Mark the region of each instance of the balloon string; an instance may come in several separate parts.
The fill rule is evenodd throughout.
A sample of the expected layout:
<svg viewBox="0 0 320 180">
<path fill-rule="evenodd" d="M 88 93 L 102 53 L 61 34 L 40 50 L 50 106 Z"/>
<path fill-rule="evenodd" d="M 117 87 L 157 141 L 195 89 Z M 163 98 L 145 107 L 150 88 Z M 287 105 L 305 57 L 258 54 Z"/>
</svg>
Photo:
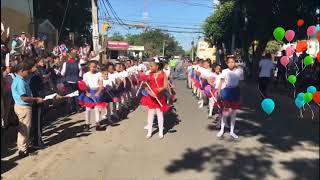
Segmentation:
<svg viewBox="0 0 320 180">
<path fill-rule="evenodd" d="M 261 91 L 259 85 L 258 86 L 258 90 L 261 95 L 264 99 L 266 98 Z"/>
<path fill-rule="evenodd" d="M 298 75 L 299 69 L 298 64 L 297 66 L 296 62 L 294 62 L 295 65 L 298 70 L 296 73 L 296 77 Z"/>
<path fill-rule="evenodd" d="M 314 113 L 312 108 L 311 107 L 309 103 L 306 104 L 309 106 L 309 107 L 311 111 L 312 115 L 312 121 L 314 118 Z"/>
<path fill-rule="evenodd" d="M 301 108 L 300 111 L 300 117 L 303 118 L 303 113 Z"/>
<path fill-rule="evenodd" d="M 306 66 L 304 66 L 302 70 L 299 72 L 298 72 L 296 76 L 297 76 L 302 72 L 305 70 Z"/>
</svg>

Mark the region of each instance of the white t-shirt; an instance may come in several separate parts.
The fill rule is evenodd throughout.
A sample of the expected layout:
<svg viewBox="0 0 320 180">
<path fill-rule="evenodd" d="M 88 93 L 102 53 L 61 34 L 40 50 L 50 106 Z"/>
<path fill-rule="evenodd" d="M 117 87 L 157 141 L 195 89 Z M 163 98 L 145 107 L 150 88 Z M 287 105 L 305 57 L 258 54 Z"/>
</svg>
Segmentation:
<svg viewBox="0 0 320 180">
<path fill-rule="evenodd" d="M 125 70 L 121 72 L 121 77 L 124 78 L 129 77 L 129 75 L 128 71 Z"/>
<path fill-rule="evenodd" d="M 215 80 L 213 84 L 213 86 L 216 90 L 217 89 L 221 80 L 221 74 L 218 74 L 211 72 L 208 77 L 208 78 L 213 77 Z"/>
<path fill-rule="evenodd" d="M 211 69 L 208 69 L 202 68 L 201 72 L 201 76 L 202 78 L 207 79 L 210 75 L 212 73 Z"/>
<path fill-rule="evenodd" d="M 100 72 L 93 74 L 90 72 L 88 72 L 83 75 L 83 80 L 90 89 L 97 90 L 99 87 L 99 80 L 102 80 L 102 74 Z"/>
<path fill-rule="evenodd" d="M 103 85 L 105 88 L 108 84 L 108 86 L 113 86 L 113 80 L 109 79 L 105 80 L 103 80 Z"/>
<path fill-rule="evenodd" d="M 274 69 L 274 65 L 272 61 L 272 60 L 267 59 L 264 59 L 260 60 L 259 64 L 259 68 L 261 68 L 261 70 L 259 74 L 259 77 L 271 77 L 272 71 L 273 67 Z"/>
<path fill-rule="evenodd" d="M 242 74 L 243 74 L 239 69 L 235 69 L 231 71 L 230 69 L 224 69 L 221 74 L 221 79 L 224 79 L 224 84 L 222 85 L 222 89 L 226 87 L 230 88 L 231 87 L 237 87 L 239 83 L 239 82 L 242 78 Z"/>
</svg>

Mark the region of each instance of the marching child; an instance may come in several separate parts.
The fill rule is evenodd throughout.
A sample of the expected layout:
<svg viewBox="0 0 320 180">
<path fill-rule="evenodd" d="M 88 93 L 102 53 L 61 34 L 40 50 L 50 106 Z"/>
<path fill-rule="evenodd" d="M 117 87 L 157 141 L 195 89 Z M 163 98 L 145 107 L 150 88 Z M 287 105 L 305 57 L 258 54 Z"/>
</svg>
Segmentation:
<svg viewBox="0 0 320 180">
<path fill-rule="evenodd" d="M 235 56 L 228 56 L 227 59 L 227 64 L 228 68 L 223 70 L 221 75 L 221 79 L 218 88 L 217 93 L 220 94 L 221 99 L 223 106 L 222 116 L 221 123 L 221 129 L 219 133 L 218 132 L 217 137 L 221 137 L 222 136 L 224 132 L 224 128 L 228 117 L 230 116 L 231 119 L 230 134 L 233 138 L 238 138 L 238 137 L 234 132 L 236 117 L 237 109 L 240 109 L 240 94 L 239 81 L 242 80 L 242 71 L 238 70 L 236 66 L 236 61 Z"/>
<path fill-rule="evenodd" d="M 85 117 L 86 122 L 85 127 L 85 131 L 88 131 L 90 126 L 90 116 L 93 111 L 95 112 L 96 124 L 96 130 L 102 130 L 100 125 L 101 115 L 102 110 L 107 106 L 107 103 L 103 101 L 103 81 L 101 72 L 98 72 L 97 68 L 98 64 L 96 61 L 93 60 L 89 62 L 89 71 L 83 75 L 83 82 L 85 83 L 86 87 L 86 88 L 83 93 L 79 96 L 79 100 L 80 104 L 86 106 Z"/>
<path fill-rule="evenodd" d="M 113 79 L 109 78 L 109 76 L 108 67 L 104 67 L 100 70 L 102 71 L 102 75 L 103 87 L 104 88 L 103 93 L 103 98 L 106 103 L 108 103 L 108 105 L 106 107 L 106 114 L 103 116 L 106 117 L 108 120 L 108 122 L 112 122 L 111 117 L 112 114 L 111 109 L 111 104 L 113 101 L 113 97 L 114 97 L 113 93 L 114 83 Z"/>
<path fill-rule="evenodd" d="M 209 111 L 208 118 L 212 118 L 212 116 L 213 110 L 215 106 L 222 107 L 219 104 L 217 96 L 215 96 L 215 90 L 218 89 L 219 84 L 220 82 L 221 66 L 218 64 L 217 64 L 212 67 L 213 71 L 208 78 L 208 82 L 211 86 L 213 90 L 212 92 L 213 98 L 210 93 L 209 98 Z"/>
<path fill-rule="evenodd" d="M 169 106 L 166 102 L 166 98 L 163 93 L 168 87 L 168 78 L 167 78 L 165 73 L 162 69 L 160 61 L 156 58 L 157 59 L 153 59 L 150 63 L 150 73 L 148 76 L 148 81 L 144 84 L 146 84 L 146 89 L 148 93 L 148 95 L 141 98 L 141 103 L 142 105 L 147 107 L 148 109 L 148 123 L 147 125 L 148 129 L 147 138 L 150 138 L 152 134 L 152 126 L 155 113 L 157 116 L 159 131 L 159 138 L 161 139 L 164 137 L 163 132 L 163 127 L 164 119 L 163 112 L 164 112 L 168 111 L 169 107 Z"/>
</svg>

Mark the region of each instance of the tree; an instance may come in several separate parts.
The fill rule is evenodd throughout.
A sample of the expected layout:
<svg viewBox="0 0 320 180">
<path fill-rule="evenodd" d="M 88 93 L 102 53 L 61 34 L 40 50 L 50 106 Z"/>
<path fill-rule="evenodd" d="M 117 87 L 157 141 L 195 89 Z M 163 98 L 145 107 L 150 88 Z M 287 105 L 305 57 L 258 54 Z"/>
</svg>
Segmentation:
<svg viewBox="0 0 320 180">
<path fill-rule="evenodd" d="M 163 50 L 163 46 L 165 43 L 165 56 L 183 55 L 184 54 L 184 50 L 183 49 L 175 39 L 173 36 L 158 29 L 147 29 L 142 32 L 143 33 L 132 35 L 127 35 L 126 39 L 129 44 L 132 45 L 137 45 L 144 46 L 145 48 L 145 53 L 147 56 L 151 56 L 162 55 Z"/>
<path fill-rule="evenodd" d="M 218 47 L 222 47 L 222 43 L 224 43 L 228 46 L 231 42 L 230 43 L 232 32 L 232 24 L 233 12 L 235 8 L 235 1 L 227 1 L 218 5 L 213 14 L 206 19 L 203 27 L 206 38 L 211 44 L 211 45 L 214 44 L 218 46 Z"/>
<path fill-rule="evenodd" d="M 63 41 L 65 42 L 68 38 L 69 32 L 75 32 L 75 44 L 80 45 L 83 43 L 82 41 L 85 37 L 90 43 L 91 39 L 91 0 L 70 0 L 67 9 L 67 4 L 68 0 L 56 0 L 52 1 L 44 0 L 34 0 L 34 14 L 35 20 L 45 19 L 49 19 L 52 24 L 60 31 L 61 29 L 61 34 L 59 31 L 59 41 Z M 66 15 L 64 16 L 66 8 Z M 62 23 L 64 19 L 64 23 Z"/>
<path fill-rule="evenodd" d="M 308 26 L 316 23 L 315 9 L 318 1 L 314 0 L 298 0 L 294 1 L 290 0 L 266 0 L 262 1 L 252 0 L 220 0 L 220 4 L 217 8 L 214 14 L 208 17 L 205 23 L 204 28 L 206 38 L 218 45 L 223 41 L 225 41 L 227 49 L 231 46 L 227 43 L 230 42 L 230 33 L 229 29 L 236 29 L 237 47 L 241 47 L 243 49 L 244 59 L 248 61 L 248 50 L 254 41 L 258 42 L 255 52 L 253 55 L 253 72 L 255 73 L 258 68 L 258 64 L 262 54 L 265 50 L 269 41 L 273 39 L 272 33 L 275 27 L 280 26 L 286 29 L 292 29 L 296 31 L 296 39 L 302 39 L 306 38 L 305 32 Z M 296 22 L 298 18 L 303 18 L 305 21 L 305 25 L 301 28 L 297 29 Z M 228 4 L 229 9 L 225 8 Z M 230 5 L 234 2 L 234 6 Z"/>
<path fill-rule="evenodd" d="M 124 41 L 125 39 L 125 37 L 118 32 L 115 32 L 115 34 L 114 32 L 112 36 L 108 38 L 108 40 L 113 41 Z"/>
</svg>

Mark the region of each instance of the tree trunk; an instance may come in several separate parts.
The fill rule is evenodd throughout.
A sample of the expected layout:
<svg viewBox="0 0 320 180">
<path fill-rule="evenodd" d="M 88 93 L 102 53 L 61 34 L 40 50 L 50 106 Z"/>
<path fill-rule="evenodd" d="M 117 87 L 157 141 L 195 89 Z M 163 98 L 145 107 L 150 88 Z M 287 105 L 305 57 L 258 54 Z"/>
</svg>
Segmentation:
<svg viewBox="0 0 320 180">
<path fill-rule="evenodd" d="M 261 35 L 259 39 L 258 38 L 258 42 L 259 42 L 254 55 L 253 56 L 253 65 L 252 69 L 253 77 L 257 77 L 258 73 L 258 65 L 262 55 L 265 49 L 269 39 L 269 35 L 267 34 L 265 35 Z"/>
</svg>

